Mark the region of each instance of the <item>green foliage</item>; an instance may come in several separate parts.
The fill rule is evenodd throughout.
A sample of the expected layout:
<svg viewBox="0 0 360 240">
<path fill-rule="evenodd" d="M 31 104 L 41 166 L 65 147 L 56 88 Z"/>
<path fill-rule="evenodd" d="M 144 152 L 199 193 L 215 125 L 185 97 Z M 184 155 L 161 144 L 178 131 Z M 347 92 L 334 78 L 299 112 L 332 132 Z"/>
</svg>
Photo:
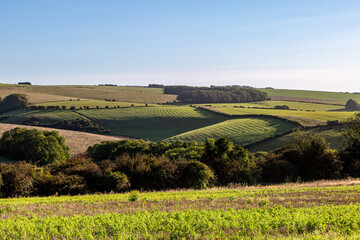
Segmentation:
<svg viewBox="0 0 360 240">
<path fill-rule="evenodd" d="M 349 99 L 346 103 L 345 108 L 349 110 L 354 111 L 359 110 L 360 108 L 359 104 L 354 100 L 353 99 Z"/>
<path fill-rule="evenodd" d="M 356 113 L 353 117 L 350 118 L 345 121 L 345 130 L 344 128 L 343 133 L 345 140 L 345 147 L 340 153 L 342 161 L 344 162 L 344 171 L 351 176 L 358 177 L 360 176 L 360 113 Z"/>
<path fill-rule="evenodd" d="M 28 100 L 26 95 L 24 94 L 11 94 L 7 96 L 1 101 L 0 102 L 0 113 L 1 113 L 9 111 L 16 109 L 24 108 L 28 106 Z"/>
<path fill-rule="evenodd" d="M 287 178 L 295 179 L 298 177 L 306 181 L 322 179 L 335 179 L 341 177 L 342 168 L 342 164 L 336 151 L 330 149 L 329 144 L 323 137 L 313 132 L 303 132 L 299 131 L 293 135 L 289 143 L 284 146 L 284 148 L 278 150 L 274 153 L 270 153 L 264 158 L 266 159 L 263 163 L 263 176 L 265 181 L 283 181 Z"/>
<path fill-rule="evenodd" d="M 147 190 L 156 189 L 165 189 L 172 188 L 176 187 L 175 176 L 177 168 L 177 163 L 166 158 L 153 156 L 149 156 L 137 153 L 133 157 L 128 154 L 124 154 L 117 157 L 114 163 L 114 167 L 113 171 L 117 171 L 126 174 L 130 179 L 132 188 L 137 189 L 149 189 Z"/>
<path fill-rule="evenodd" d="M 34 190 L 33 181 L 33 177 L 36 171 L 36 167 L 33 165 L 24 162 L 20 162 L 15 164 L 3 164 L 0 166 L 1 176 L 1 195 L 4 197 L 9 197 L 28 196 L 32 194 Z"/>
<path fill-rule="evenodd" d="M 139 200 L 139 191 L 135 190 L 134 190 L 130 192 L 129 195 L 128 200 L 131 202 L 135 202 Z"/>
<path fill-rule="evenodd" d="M 58 134 L 60 133 L 53 131 L 51 132 L 47 131 L 43 131 L 35 129 L 30 130 L 21 128 L 16 128 L 5 132 L 0 140 L 0 153 L 3 155 L 15 160 L 21 161 L 22 160 L 39 165 L 45 165 L 51 163 L 58 162 L 62 162 L 70 157 L 69 151 L 69 147 L 65 146 L 65 139 Z"/>
<path fill-rule="evenodd" d="M 217 180 L 220 184 L 239 183 L 253 183 L 256 181 L 257 167 L 255 162 L 249 158 L 247 150 L 242 147 L 238 145 L 234 145 L 230 142 L 228 138 L 220 138 L 216 140 L 212 139 L 207 140 L 205 147 L 205 152 L 203 156 L 202 161 L 213 169 L 216 176 L 217 176 Z"/>
<path fill-rule="evenodd" d="M 180 163 L 179 164 L 180 177 L 179 179 L 180 183 L 180 187 L 185 188 L 204 189 L 208 187 L 210 183 L 214 178 L 214 175 L 211 169 L 206 165 L 205 164 L 198 161 L 184 161 Z"/>
</svg>

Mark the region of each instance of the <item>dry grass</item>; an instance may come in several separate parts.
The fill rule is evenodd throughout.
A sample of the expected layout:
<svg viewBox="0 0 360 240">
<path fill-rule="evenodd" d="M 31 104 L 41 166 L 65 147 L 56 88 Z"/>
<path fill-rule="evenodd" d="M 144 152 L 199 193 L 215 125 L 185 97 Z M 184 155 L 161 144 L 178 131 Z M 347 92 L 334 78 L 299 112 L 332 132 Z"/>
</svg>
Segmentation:
<svg viewBox="0 0 360 240">
<path fill-rule="evenodd" d="M 31 89 L 24 87 L 11 87 L 3 88 L 5 87 L 0 87 L 0 97 L 3 98 L 11 94 L 16 93 L 22 93 L 27 95 L 29 99 L 29 102 L 34 104 L 39 103 L 53 101 L 65 101 L 69 100 L 69 96 L 63 96 L 50 94 L 44 93 L 39 93 L 28 91 Z M 81 99 L 84 100 L 86 99 Z"/>
<path fill-rule="evenodd" d="M 55 131 L 59 132 L 61 136 L 62 136 L 66 139 L 66 143 L 70 148 L 70 152 L 72 156 L 83 153 L 87 150 L 88 147 L 100 142 L 105 141 L 111 141 L 125 139 L 129 138 L 109 136 L 82 132 L 66 130 L 57 129 L 41 127 L 28 126 L 22 125 L 12 124 L 8 124 L 0 123 L 0 132 L 1 136 L 5 131 L 12 129 L 16 127 L 20 127 L 30 129 L 37 129 L 49 131 Z"/>
<path fill-rule="evenodd" d="M 360 202 L 360 193 L 357 188 L 352 189 L 330 188 L 325 187 L 342 186 L 360 184 L 360 179 L 346 179 L 348 180 L 320 181 L 297 184 L 297 183 L 277 185 L 262 187 L 241 187 L 245 189 L 255 189 L 259 191 L 250 191 L 243 196 L 221 197 L 221 195 L 213 195 L 214 197 L 195 199 L 184 199 L 150 200 L 143 198 L 136 202 L 131 202 L 124 199 L 114 199 L 106 201 L 75 201 L 59 203 L 41 204 L 13 204 L 0 207 L 0 219 L 6 219 L 10 217 L 19 216 L 29 217 L 32 216 L 42 217 L 57 216 L 91 215 L 109 213 L 126 213 L 131 214 L 140 211 L 146 211 L 150 212 L 154 210 L 170 212 L 171 211 L 202 210 L 220 210 L 233 209 L 238 210 L 243 209 L 265 207 L 273 207 L 279 205 L 286 207 L 300 207 L 355 204 Z M 276 191 L 276 188 L 286 188 L 286 191 Z M 262 191 L 261 189 L 269 189 L 270 187 L 275 191 Z M 322 188 L 308 188 L 310 187 L 324 187 Z"/>
</svg>

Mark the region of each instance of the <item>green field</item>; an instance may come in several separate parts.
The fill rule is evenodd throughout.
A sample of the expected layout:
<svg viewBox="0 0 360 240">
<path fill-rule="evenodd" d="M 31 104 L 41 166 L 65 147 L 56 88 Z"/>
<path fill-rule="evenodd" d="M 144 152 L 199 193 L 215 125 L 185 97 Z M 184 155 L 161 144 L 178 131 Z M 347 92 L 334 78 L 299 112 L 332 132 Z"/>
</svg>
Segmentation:
<svg viewBox="0 0 360 240">
<path fill-rule="evenodd" d="M 222 107 L 229 107 L 227 108 L 236 107 L 241 107 L 250 108 L 254 107 L 269 108 L 273 108 L 278 105 L 285 105 L 289 106 L 290 109 L 297 110 L 302 110 L 307 111 L 305 110 L 318 111 L 345 111 L 345 107 L 344 106 L 340 106 L 329 104 L 320 104 L 304 102 L 281 101 L 280 101 L 260 101 L 262 102 L 242 103 L 225 103 L 207 104 L 210 105 L 215 108 Z M 200 105 L 203 106 L 205 105 Z"/>
<path fill-rule="evenodd" d="M 107 101 L 87 100 L 82 100 L 80 101 L 59 101 L 42 103 L 34 104 L 37 106 L 61 106 L 59 107 L 65 106 L 69 108 L 73 106 L 77 108 L 81 107 L 88 106 L 91 108 L 97 108 L 95 107 L 104 108 L 107 106 L 110 107 L 124 107 L 139 106 L 145 106 L 145 104 L 141 103 L 118 102 Z M 149 104 L 150 107 L 154 104 Z"/>
<path fill-rule="evenodd" d="M 277 134 L 285 132 L 290 130 L 294 128 L 294 125 L 281 120 L 263 117 L 250 117 L 252 118 L 239 119 L 235 119 L 229 120 L 216 124 L 202 128 L 180 134 L 167 139 L 166 140 L 172 141 L 181 140 L 186 141 L 190 141 L 195 139 L 198 141 L 204 141 L 209 138 L 217 139 L 221 137 L 227 136 L 232 141 L 237 144 L 244 145 L 259 141 L 265 138 L 271 137 Z"/>
<path fill-rule="evenodd" d="M 114 99 L 118 102 L 143 103 L 158 103 L 171 102 L 176 99 L 176 95 L 169 95 L 163 94 L 163 90 L 159 88 L 135 87 L 125 87 L 121 86 L 117 87 L 103 86 L 78 86 L 74 85 L 68 86 L 64 85 L 44 86 L 39 86 L 35 85 L 31 86 L 26 85 L 22 85 L 0 84 L 0 97 L 4 97 L 12 93 L 23 93 L 28 95 L 31 103 L 40 103 L 63 100 L 75 99 L 79 98 L 89 100 L 97 100 Z"/>
<path fill-rule="evenodd" d="M 358 101 L 360 101 L 360 94 L 346 93 L 334 92 L 316 91 L 298 90 L 276 89 L 258 89 L 267 93 L 269 97 L 278 97 L 299 98 L 314 99 L 321 100 L 325 100 L 345 103 L 347 100 L 352 99 Z"/>
<path fill-rule="evenodd" d="M 120 109 L 102 109 L 78 110 L 75 112 L 111 130 L 111 133 L 120 136 L 129 136 L 156 141 L 162 140 L 179 134 L 214 124 L 227 120 L 228 117 L 197 109 L 190 107 L 164 106 L 166 107 L 143 107 Z"/>
<path fill-rule="evenodd" d="M 329 143 L 331 148 L 339 150 L 343 147 L 344 143 L 344 138 L 341 132 L 341 128 L 337 126 L 325 126 L 307 130 L 305 131 L 309 131 L 314 132 L 325 138 Z M 293 134 L 291 133 L 284 136 L 278 137 L 280 138 L 275 138 L 269 141 L 264 142 L 259 144 L 255 144 L 255 145 L 248 148 L 250 152 L 265 151 L 274 150 L 281 147 L 288 142 Z"/>
<path fill-rule="evenodd" d="M 228 136 L 231 141 L 238 144 L 248 144 L 289 130 L 295 126 L 284 121 L 261 117 L 255 117 L 247 119 L 233 119 L 227 116 L 214 113 L 208 111 L 187 106 L 169 106 L 155 105 L 151 106 L 99 109 L 55 110 L 23 110 L 13 111 L 9 113 L 12 117 L 4 121 L 6 123 L 21 123 L 33 117 L 43 118 L 45 123 L 54 123 L 62 120 L 83 119 L 88 119 L 106 129 L 110 129 L 112 135 L 146 139 L 154 141 L 165 140 L 171 141 L 180 140 L 192 140 L 203 141 L 210 137 L 217 138 L 223 136 Z"/>
<path fill-rule="evenodd" d="M 215 108 L 216 110 L 233 115 L 257 114 L 284 116 L 298 117 L 307 118 L 323 121 L 334 120 L 343 120 L 353 116 L 354 112 L 350 112 L 328 111 L 322 111 L 324 112 L 318 111 L 313 112 L 303 111 L 287 110 L 265 109 L 259 109 L 239 108 Z"/>
<path fill-rule="evenodd" d="M 19 239 L 235 239 L 335 239 L 356 239 L 360 237 L 360 207 L 358 203 L 360 199 L 360 186 L 356 180 L 338 182 L 321 182 L 305 185 L 291 185 L 229 189 L 224 188 L 196 191 L 145 192 L 137 194 L 139 200 L 134 202 L 130 201 L 130 193 L 120 194 L 47 197 L 0 199 L 0 239 L 14 238 Z"/>
</svg>

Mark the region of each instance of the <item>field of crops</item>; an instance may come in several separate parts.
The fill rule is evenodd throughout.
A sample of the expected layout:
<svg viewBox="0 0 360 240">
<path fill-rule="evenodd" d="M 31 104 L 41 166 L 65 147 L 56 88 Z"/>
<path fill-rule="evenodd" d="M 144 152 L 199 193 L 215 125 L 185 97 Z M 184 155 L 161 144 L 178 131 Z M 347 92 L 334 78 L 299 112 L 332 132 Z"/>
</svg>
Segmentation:
<svg viewBox="0 0 360 240">
<path fill-rule="evenodd" d="M 347 100 L 352 99 L 358 101 L 360 101 L 360 94 L 346 93 L 335 92 L 315 91 L 298 90 L 276 89 L 259 89 L 267 93 L 269 97 L 280 97 L 296 99 L 314 99 L 318 101 L 324 100 L 328 101 L 345 103 Z"/>
<path fill-rule="evenodd" d="M 358 180 L 319 182 L 304 184 L 293 184 L 265 187 L 246 187 L 229 189 L 223 188 L 198 191 L 182 191 L 154 192 L 96 195 L 4 199 L 0 199 L 0 238 L 35 239 L 67 239 L 71 238 L 82 239 L 157 239 L 161 238 L 170 239 L 218 239 L 241 238 L 262 239 L 269 238 L 354 239 L 360 237 L 360 207 L 358 203 L 360 199 L 360 187 Z"/>
<path fill-rule="evenodd" d="M 271 137 L 277 134 L 285 132 L 290 130 L 294 128 L 294 125 L 281 120 L 263 117 L 250 117 L 252 118 L 236 119 L 228 120 L 223 122 L 202 128 L 180 134 L 167 139 L 165 140 L 174 141 L 179 140 L 188 141 L 195 140 L 200 141 L 204 141 L 209 138 L 217 139 L 221 137 L 227 136 L 231 141 L 237 144 L 245 145 L 259 141 L 265 138 Z"/>
</svg>

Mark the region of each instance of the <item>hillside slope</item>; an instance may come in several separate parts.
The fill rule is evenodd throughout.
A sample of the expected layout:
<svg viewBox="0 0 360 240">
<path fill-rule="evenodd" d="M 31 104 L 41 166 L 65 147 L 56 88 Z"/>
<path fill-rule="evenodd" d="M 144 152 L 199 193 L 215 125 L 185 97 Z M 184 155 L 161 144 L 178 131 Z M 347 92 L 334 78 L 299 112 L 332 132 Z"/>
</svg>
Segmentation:
<svg viewBox="0 0 360 240">
<path fill-rule="evenodd" d="M 72 156 L 83 153 L 87 150 L 88 147 L 100 142 L 105 141 L 114 141 L 128 138 L 120 137 L 108 136 L 96 134 L 82 132 L 76 131 L 65 130 L 49 128 L 29 126 L 24 125 L 10 124 L 0 123 L 0 136 L 6 131 L 18 127 L 30 129 L 36 129 L 50 131 L 55 131 L 59 132 L 61 136 L 62 136 L 66 139 L 66 143 L 70 148 L 70 152 Z"/>
</svg>

